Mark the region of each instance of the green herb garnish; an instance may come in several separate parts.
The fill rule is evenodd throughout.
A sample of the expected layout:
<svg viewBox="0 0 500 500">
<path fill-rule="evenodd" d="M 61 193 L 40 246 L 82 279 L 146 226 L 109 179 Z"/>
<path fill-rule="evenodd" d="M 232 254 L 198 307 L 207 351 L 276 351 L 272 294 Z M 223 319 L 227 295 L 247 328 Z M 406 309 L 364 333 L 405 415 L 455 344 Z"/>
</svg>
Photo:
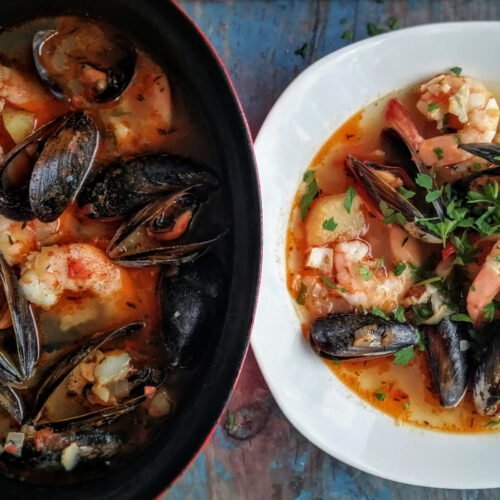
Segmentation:
<svg viewBox="0 0 500 500">
<path fill-rule="evenodd" d="M 352 213 L 351 212 L 353 201 L 356 195 L 356 191 L 354 187 L 350 186 L 347 191 L 345 197 L 344 203 L 344 207 L 348 214 Z"/>
<path fill-rule="evenodd" d="M 433 179 L 431 175 L 428 174 L 418 173 L 415 180 L 416 184 L 428 190 L 432 190 L 433 186 Z"/>
<path fill-rule="evenodd" d="M 389 320 L 389 318 L 380 308 L 376 307 L 372 307 L 371 312 L 374 315 L 383 319 L 388 320 Z"/>
<path fill-rule="evenodd" d="M 434 148 L 433 151 L 436 156 L 437 160 L 442 160 L 444 157 L 443 149 L 438 147 L 436 148 Z"/>
<path fill-rule="evenodd" d="M 432 102 L 428 104 L 427 109 L 430 113 L 431 112 L 440 108 L 439 104 L 435 102 Z"/>
<path fill-rule="evenodd" d="M 393 362 L 396 365 L 401 366 L 405 366 L 409 364 L 414 358 L 414 351 L 412 346 L 410 346 L 397 351 L 395 354 Z"/>
<path fill-rule="evenodd" d="M 316 197 L 320 193 L 314 176 L 314 171 L 307 171 L 303 177 L 304 182 L 306 182 L 306 189 L 304 195 L 300 198 L 299 204 L 301 215 L 302 220 L 305 220 L 307 213 L 312 202 Z"/>
<path fill-rule="evenodd" d="M 387 394 L 380 392 L 374 392 L 374 394 L 375 398 L 379 401 L 383 401 L 387 398 Z"/>
<path fill-rule="evenodd" d="M 452 321 L 463 322 L 472 323 L 472 321 L 470 317 L 466 314 L 460 313 L 455 313 L 450 316 L 450 318 Z"/>
<path fill-rule="evenodd" d="M 359 268 L 359 273 L 362 278 L 364 281 L 368 281 L 372 278 L 373 274 L 366 266 L 362 265 Z"/>
<path fill-rule="evenodd" d="M 402 323 L 406 323 L 405 309 L 401 306 L 398 306 L 393 312 L 394 317 L 398 322 Z"/>
<path fill-rule="evenodd" d="M 456 76 L 460 76 L 461 72 L 462 72 L 462 68 L 461 68 L 457 66 L 450 68 L 450 70 L 448 70 Z"/>
<path fill-rule="evenodd" d="M 303 283 L 301 283 L 300 288 L 295 300 L 296 300 L 297 304 L 301 305 L 305 305 L 307 292 L 307 286 Z"/>
<path fill-rule="evenodd" d="M 395 264 L 393 267 L 394 274 L 399 277 L 400 276 L 403 274 L 407 267 L 407 265 L 405 262 L 402 262 Z"/>
<path fill-rule="evenodd" d="M 325 220 L 324 221 L 322 225 L 323 229 L 330 231 L 334 231 L 338 225 L 334 220 L 333 217 Z"/>
</svg>

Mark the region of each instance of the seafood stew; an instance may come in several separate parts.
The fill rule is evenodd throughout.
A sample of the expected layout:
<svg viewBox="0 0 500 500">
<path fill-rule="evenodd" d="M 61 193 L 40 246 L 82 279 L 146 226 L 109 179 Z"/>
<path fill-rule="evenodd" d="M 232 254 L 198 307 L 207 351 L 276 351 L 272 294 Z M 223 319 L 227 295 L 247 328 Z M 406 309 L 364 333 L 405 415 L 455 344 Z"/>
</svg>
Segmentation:
<svg viewBox="0 0 500 500">
<path fill-rule="evenodd" d="M 305 338 L 344 383 L 366 401 L 402 422 L 450 432 L 492 432 L 500 423 L 499 367 L 496 337 L 498 329 L 498 295 L 500 290 L 498 181 L 500 150 L 497 133 L 500 113 L 492 84 L 484 84 L 456 67 L 410 88 L 395 92 L 370 104 L 343 124 L 324 145 L 305 172 L 290 215 L 287 245 L 287 281 L 302 323 Z"/>
<path fill-rule="evenodd" d="M 0 34 L 0 170 L 3 178 L 0 190 L 0 278 L 2 285 L 0 368 L 0 469 L 7 475 L 32 481 L 67 483 L 99 476 L 141 452 L 185 403 L 204 363 L 224 314 L 228 254 L 227 221 L 224 216 L 220 166 L 202 115 L 181 81 L 165 70 L 131 38 L 102 21 L 65 16 L 39 19 L 16 26 Z"/>
</svg>

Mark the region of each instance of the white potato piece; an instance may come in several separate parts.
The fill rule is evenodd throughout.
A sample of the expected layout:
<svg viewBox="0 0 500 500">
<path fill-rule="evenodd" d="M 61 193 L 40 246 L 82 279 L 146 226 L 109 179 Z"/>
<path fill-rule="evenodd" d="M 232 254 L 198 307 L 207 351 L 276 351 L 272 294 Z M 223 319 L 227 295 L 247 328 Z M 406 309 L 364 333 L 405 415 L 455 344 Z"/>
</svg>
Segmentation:
<svg viewBox="0 0 500 500">
<path fill-rule="evenodd" d="M 361 210 L 361 202 L 359 196 L 355 196 L 352 205 L 350 214 L 344 208 L 345 194 L 321 197 L 313 202 L 305 221 L 305 227 L 307 244 L 311 247 L 322 246 L 330 243 L 334 243 L 351 240 L 361 236 L 367 231 L 368 227 L 363 213 Z M 332 218 L 337 225 L 333 231 L 323 228 L 324 222 Z"/>
<path fill-rule="evenodd" d="M 35 118 L 34 114 L 27 111 L 14 109 L 7 106 L 2 110 L 2 115 L 5 127 L 12 138 L 15 142 L 17 144 L 21 142 L 29 135 L 33 132 L 35 124 Z"/>
</svg>

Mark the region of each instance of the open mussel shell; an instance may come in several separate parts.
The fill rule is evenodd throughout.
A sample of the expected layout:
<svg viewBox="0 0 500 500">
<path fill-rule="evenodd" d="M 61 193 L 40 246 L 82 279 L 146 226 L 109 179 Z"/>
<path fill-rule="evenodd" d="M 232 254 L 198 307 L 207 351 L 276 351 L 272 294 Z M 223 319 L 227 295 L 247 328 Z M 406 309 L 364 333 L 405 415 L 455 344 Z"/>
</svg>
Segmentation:
<svg viewBox="0 0 500 500">
<path fill-rule="evenodd" d="M 68 118 L 58 131 L 47 140 L 40 155 L 35 164 L 31 177 L 29 188 L 29 197 L 32 210 L 36 218 L 43 222 L 51 222 L 57 219 L 75 198 L 93 167 L 99 140 L 99 132 L 97 126 L 91 116 L 84 112 L 76 112 Z"/>
<path fill-rule="evenodd" d="M 83 190 L 78 200 L 80 206 L 86 206 L 88 215 L 95 218 L 110 219 L 122 217 L 132 214 L 147 204 L 164 197 L 168 194 L 192 186 L 202 186 L 206 189 L 216 188 L 220 183 L 216 175 L 210 168 L 191 159 L 184 157 L 163 153 L 145 155 L 136 157 L 109 165 L 89 182 L 87 188 Z"/>
<path fill-rule="evenodd" d="M 23 424 L 26 416 L 26 411 L 24 403 L 18 392 L 13 388 L 9 386 L 4 385 L 0 385 L 0 406 L 4 408 L 15 421 L 19 424 Z"/>
<path fill-rule="evenodd" d="M 76 349 L 59 361 L 57 365 L 47 377 L 38 390 L 33 407 L 32 421 L 36 423 L 42 417 L 44 406 L 54 391 L 70 373 L 73 369 L 87 357 L 98 350 L 101 346 L 122 336 L 129 335 L 143 328 L 144 324 L 140 322 L 135 322 L 109 332 L 99 332 L 93 335 L 90 340 L 86 339 L 82 344 L 78 345 Z"/>
<path fill-rule="evenodd" d="M 105 103 L 117 99 L 126 89 L 134 76 L 137 55 L 133 44 L 123 36 L 117 34 L 109 35 L 94 24 L 84 23 L 79 27 L 67 33 L 54 30 L 47 30 L 36 32 L 32 42 L 32 49 L 35 66 L 41 78 L 46 84 L 55 97 L 62 99 L 82 98 L 89 102 Z"/>
<path fill-rule="evenodd" d="M 147 205 L 119 227 L 112 239 L 107 249 L 107 253 L 111 258 L 115 259 L 134 250 L 139 250 L 144 240 L 155 240 L 157 245 L 158 241 L 168 241 L 179 238 L 188 230 L 191 220 L 199 206 L 199 200 L 192 190 L 186 189 Z"/>
<path fill-rule="evenodd" d="M 10 219 L 18 221 L 27 221 L 35 218 L 29 199 L 29 186 L 34 163 L 48 138 L 52 136 L 67 120 L 69 116 L 61 116 L 49 122 L 36 130 L 32 134 L 6 154 L 0 161 L 0 173 L 1 177 L 0 190 L 0 213 Z"/>
<path fill-rule="evenodd" d="M 454 190 L 462 195 L 466 195 L 469 190 L 476 188 L 474 186 L 483 185 L 490 181 L 496 180 L 498 182 L 500 179 L 500 166 L 496 166 L 498 167 L 487 168 L 481 171 L 475 172 L 462 178 L 453 184 Z"/>
<path fill-rule="evenodd" d="M 464 150 L 473 155 L 477 156 L 486 160 L 495 165 L 500 165 L 500 145 L 496 144 L 486 143 L 471 143 L 467 144 L 460 144 L 458 147 Z"/>
<path fill-rule="evenodd" d="M 40 338 L 36 320 L 32 309 L 25 296 L 13 271 L 2 256 L 0 254 L 0 279 L 2 283 L 12 319 L 12 325 L 16 343 L 19 368 L 16 368 L 13 362 L 7 354 L 2 352 L 0 356 L 0 379 L 7 383 L 15 385 L 22 385 L 33 374 L 35 367 L 40 355 Z"/>
<path fill-rule="evenodd" d="M 399 350 L 416 344 L 419 338 L 417 330 L 409 324 L 402 324 L 396 321 L 386 320 L 372 314 L 339 313 L 330 315 L 315 320 L 311 327 L 310 338 L 311 345 L 315 352 L 323 358 L 332 359 L 375 357 L 389 356 Z"/>
<path fill-rule="evenodd" d="M 467 339 L 467 324 L 462 322 L 455 322 L 445 319 L 436 325 L 426 327 L 427 349 L 430 371 L 434 389 L 439 397 L 441 406 L 448 408 L 456 407 L 463 398 L 467 388 L 469 372 L 469 363 L 468 354 L 464 347 Z"/>
<path fill-rule="evenodd" d="M 475 373 L 473 385 L 473 398 L 476 409 L 481 415 L 493 417 L 500 415 L 500 337 L 499 333 L 500 325 L 500 320 L 496 320 L 485 325 L 484 332 L 485 336 L 489 339 L 490 343 L 480 362 L 480 363 Z"/>
<path fill-rule="evenodd" d="M 412 236 L 428 243 L 440 243 L 441 239 L 417 222 L 418 219 L 426 218 L 429 214 L 425 214 L 410 201 L 403 196 L 380 176 L 376 174 L 377 169 L 386 170 L 384 166 L 371 162 L 363 162 L 348 154 L 346 161 L 346 166 L 353 174 L 357 181 L 361 184 L 378 206 L 383 202 L 396 211 L 402 214 L 406 222 L 401 226 Z M 394 166 L 389 168 L 394 170 Z"/>
<path fill-rule="evenodd" d="M 223 281 L 221 264 L 215 256 L 209 254 L 194 263 L 180 267 L 178 274 L 173 276 L 165 271 L 160 281 L 160 297 L 163 333 L 165 337 L 167 361 L 171 366 L 185 366 L 195 361 L 207 350 L 211 337 L 211 332 L 214 328 L 214 322 L 217 317 L 222 298 Z"/>
</svg>

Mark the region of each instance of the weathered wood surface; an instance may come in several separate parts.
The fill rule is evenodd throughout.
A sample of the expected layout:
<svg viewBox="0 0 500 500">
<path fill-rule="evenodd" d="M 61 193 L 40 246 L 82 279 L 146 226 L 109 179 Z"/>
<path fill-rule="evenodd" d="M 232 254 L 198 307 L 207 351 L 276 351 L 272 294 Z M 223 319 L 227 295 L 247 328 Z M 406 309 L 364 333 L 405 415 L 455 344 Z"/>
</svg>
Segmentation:
<svg viewBox="0 0 500 500">
<path fill-rule="evenodd" d="M 179 0 L 181 5 L 205 32 L 226 64 L 244 106 L 254 137 L 271 106 L 291 81 L 306 67 L 323 56 L 351 42 L 342 38 L 343 32 L 352 30 L 354 41 L 367 37 L 367 22 L 383 27 L 393 16 L 401 27 L 436 22 L 459 20 L 487 20 L 500 19 L 500 1 L 494 0 L 249 0 L 218 1 L 202 0 Z M 271 406 L 270 416 L 261 432 L 251 439 L 239 441 L 228 436 L 222 425 L 218 426 L 211 440 L 190 467 L 164 497 L 169 500 L 186 499 L 295 499 L 305 500 L 333 498 L 348 499 L 491 499 L 500 498 L 500 490 L 464 491 L 430 489 L 408 486 L 380 479 L 352 468 L 328 456 L 311 444 L 288 423 L 276 406 L 250 351 L 239 381 L 228 407 L 232 410 L 258 401 L 263 407 Z M 305 45 L 302 56 L 294 52 Z"/>
</svg>

